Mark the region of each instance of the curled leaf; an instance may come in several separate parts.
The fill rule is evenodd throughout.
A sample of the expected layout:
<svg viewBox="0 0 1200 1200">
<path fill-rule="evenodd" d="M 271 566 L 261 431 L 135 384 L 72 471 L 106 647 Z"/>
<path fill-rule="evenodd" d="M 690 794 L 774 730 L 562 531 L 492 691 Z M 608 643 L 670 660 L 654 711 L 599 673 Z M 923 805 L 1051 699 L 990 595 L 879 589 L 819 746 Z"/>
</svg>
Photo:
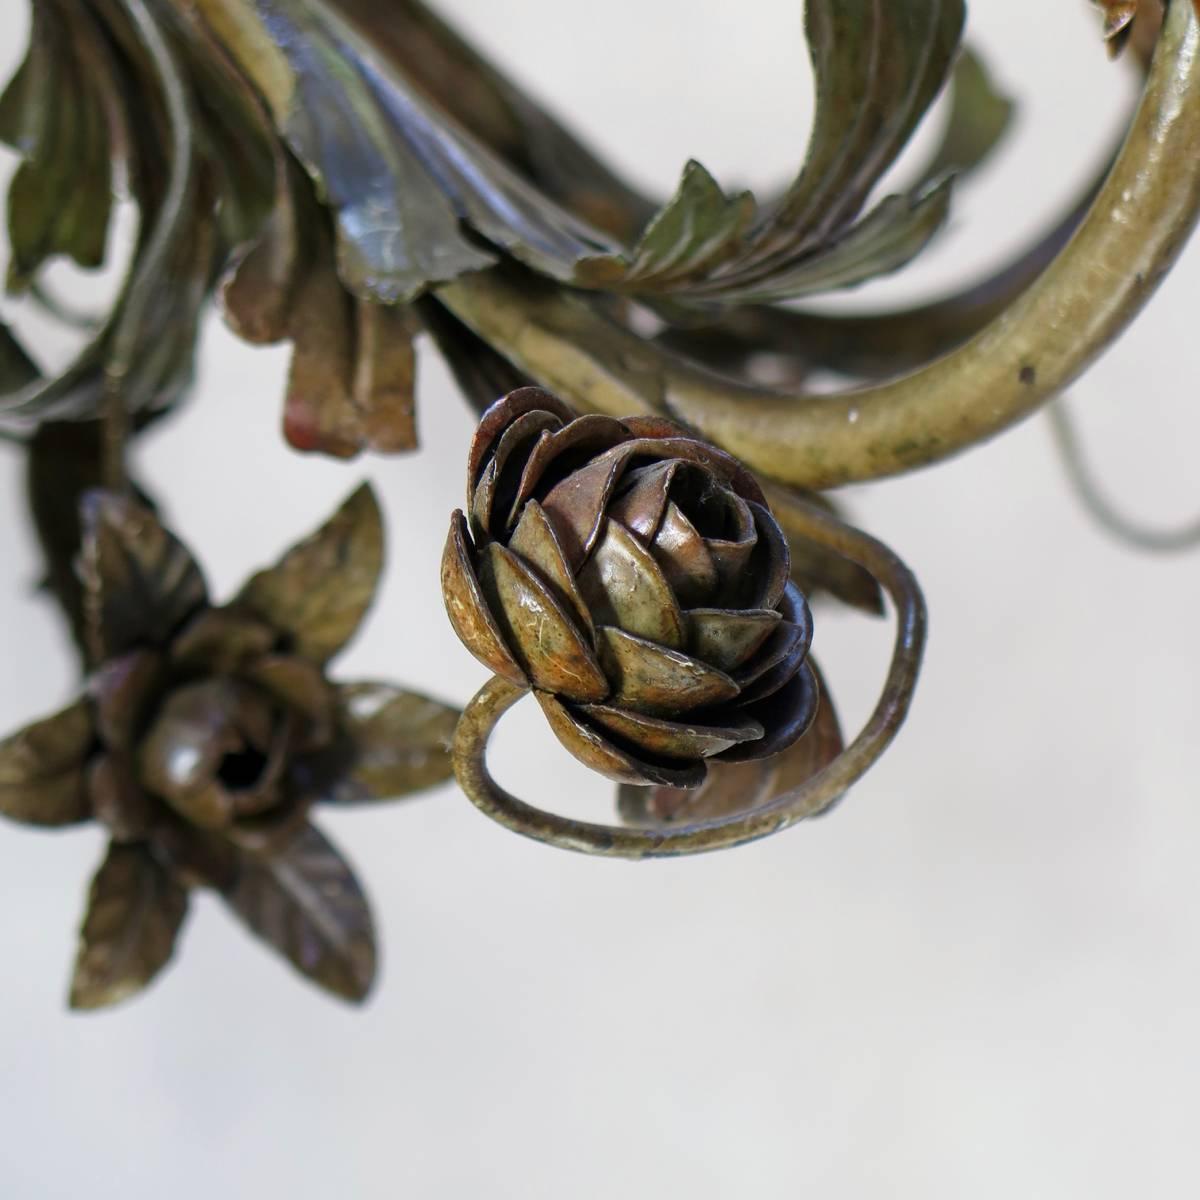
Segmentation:
<svg viewBox="0 0 1200 1200">
<path fill-rule="evenodd" d="M 265 858 L 242 854 L 234 881 L 222 893 L 228 905 L 256 936 L 285 957 L 302 975 L 342 998 L 357 1002 L 366 998 L 375 975 L 376 957 L 373 924 L 365 896 L 351 870 L 333 846 L 310 825 L 293 842 Z"/>
<path fill-rule="evenodd" d="M 94 728 L 88 703 L 80 700 L 51 716 L 35 722 L 0 742 L 0 815 L 23 823 L 46 826 L 63 826 L 87 820 L 91 816 L 85 781 L 85 765 L 94 743 Z"/>
<path fill-rule="evenodd" d="M 290 637 L 294 653 L 318 663 L 326 662 L 354 635 L 374 596 L 383 562 L 383 531 L 381 514 L 373 489 L 366 483 L 356 490 L 320 529 L 290 549 L 277 564 L 252 576 L 234 604 L 250 611 Z"/>
<path fill-rule="evenodd" d="M 91 1010 L 119 1003 L 144 988 L 168 962 L 187 911 L 187 892 L 165 866 L 161 865 L 145 844 L 111 844 L 91 886 L 70 993 L 70 1007 L 77 1010 Z"/>
</svg>

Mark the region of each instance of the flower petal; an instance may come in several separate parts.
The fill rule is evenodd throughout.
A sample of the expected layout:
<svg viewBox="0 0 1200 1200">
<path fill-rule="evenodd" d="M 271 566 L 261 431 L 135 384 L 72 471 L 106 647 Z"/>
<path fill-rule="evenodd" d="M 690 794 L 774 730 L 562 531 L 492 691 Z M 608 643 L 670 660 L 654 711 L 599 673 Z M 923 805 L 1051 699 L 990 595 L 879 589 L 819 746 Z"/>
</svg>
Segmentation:
<svg viewBox="0 0 1200 1200">
<path fill-rule="evenodd" d="M 352 871 L 333 845 L 312 826 L 306 826 L 288 846 L 264 858 L 241 854 L 234 880 L 222 893 L 227 904 L 257 937 L 284 956 L 300 973 L 337 996 L 356 1002 L 365 999 L 375 976 L 376 956 L 373 922 L 366 898 Z"/>
<path fill-rule="evenodd" d="M 510 527 L 517 487 L 531 451 L 540 435 L 561 427 L 561 421 L 554 413 L 543 410 L 536 410 L 523 414 L 510 424 L 499 439 L 474 491 L 471 508 L 471 523 L 476 533 L 500 536 Z"/>
<path fill-rule="evenodd" d="M 720 754 L 721 761 L 741 761 L 749 759 L 770 757 L 785 750 L 796 742 L 811 725 L 816 714 L 819 701 L 818 685 L 811 667 L 805 661 L 794 676 L 783 686 L 765 698 L 742 711 L 762 723 L 765 732 L 761 741 L 740 744 Z"/>
<path fill-rule="evenodd" d="M 705 757 L 716 754 L 737 744 L 762 738 L 764 731 L 762 725 L 755 720 L 738 715 L 724 716 L 720 724 L 704 724 L 670 721 L 607 705 L 586 705 L 578 708 L 588 719 L 624 742 L 634 745 L 651 754 L 680 759 Z"/>
<path fill-rule="evenodd" d="M 95 735 L 90 708 L 86 701 L 80 700 L 55 714 L 35 722 L 0 742 L 0 815 L 25 823 L 44 826 L 63 826 L 87 820 L 91 815 L 84 774 L 85 764 L 95 744 Z"/>
<path fill-rule="evenodd" d="M 145 843 L 122 845 L 113 843 L 92 882 L 70 993 L 70 1007 L 77 1010 L 89 1010 L 117 1004 L 144 988 L 169 961 L 187 911 L 187 892 L 168 869 L 159 863 Z"/>
<path fill-rule="evenodd" d="M 593 622 L 579 591 L 554 527 L 539 504 L 531 499 L 524 506 L 521 517 L 508 543 L 509 549 L 534 568 L 556 597 L 590 635 L 594 632 Z"/>
<path fill-rule="evenodd" d="M 507 549 L 494 542 L 487 545 L 480 556 L 479 584 L 505 637 L 535 687 L 581 701 L 597 701 L 606 698 L 610 687 L 589 645 L 566 610 L 531 569 Z"/>
<path fill-rule="evenodd" d="M 679 763 L 647 761 L 619 746 L 574 713 L 553 696 L 539 691 L 534 692 L 555 734 L 566 749 L 586 766 L 618 782 L 642 784 L 667 784 L 677 787 L 697 787 L 704 777 L 705 767 L 703 760 Z"/>
<path fill-rule="evenodd" d="M 614 520 L 605 520 L 603 534 L 579 574 L 578 583 L 593 620 L 598 624 L 611 625 L 658 644 L 680 650 L 685 642 L 684 620 L 672 589 L 652 556 L 630 532 Z"/>
<path fill-rule="evenodd" d="M 681 605 L 688 607 L 702 604 L 712 598 L 719 586 L 716 565 L 703 539 L 678 506 L 670 501 L 651 549 Z"/>
<path fill-rule="evenodd" d="M 495 444 L 509 425 L 522 415 L 536 411 L 546 411 L 557 417 L 560 426 L 574 419 L 576 415 L 569 407 L 555 396 L 541 388 L 530 386 L 516 389 L 494 402 L 483 414 L 476 429 L 468 454 L 466 502 L 470 506 L 480 475 Z"/>
<path fill-rule="evenodd" d="M 696 608 L 684 613 L 688 632 L 686 650 L 695 657 L 724 671 L 734 671 L 745 663 L 761 646 L 778 625 L 781 619 L 779 612 L 772 609 L 753 609 L 741 611 Z"/>
<path fill-rule="evenodd" d="M 126 749 L 130 746 L 140 729 L 163 678 L 164 669 L 163 655 L 152 650 L 140 649 L 106 660 L 88 680 L 88 690 L 95 704 L 97 733 L 108 747 Z"/>
<path fill-rule="evenodd" d="M 243 588 L 235 603 L 289 636 L 294 653 L 323 664 L 345 645 L 356 631 L 374 597 L 383 561 L 383 530 L 379 506 L 372 488 L 366 483 L 354 492 L 319 530 L 290 549 L 276 565 L 256 574 Z"/>
<path fill-rule="evenodd" d="M 492 672 L 519 685 L 528 685 L 528 679 L 510 648 L 482 593 L 469 550 L 466 520 L 461 510 L 456 510 L 452 516 L 441 564 L 441 584 L 446 611 L 457 635 L 467 649 Z"/>
<path fill-rule="evenodd" d="M 189 668 L 200 668 L 212 674 L 226 673 L 233 670 L 246 659 L 271 651 L 279 637 L 278 632 L 266 623 L 232 607 L 205 608 L 176 635 L 170 646 L 170 658 L 174 663 Z"/>
<path fill-rule="evenodd" d="M 162 646 L 187 618 L 207 603 L 207 589 L 201 570 L 186 547 L 148 510 L 125 496 L 103 491 L 87 492 L 82 503 L 83 539 L 82 558 L 89 640 L 94 659 L 99 662 L 140 646 Z"/>
<path fill-rule="evenodd" d="M 610 626 L 600 626 L 597 631 L 600 660 L 614 686 L 613 703 L 649 714 L 670 716 L 730 700 L 738 696 L 739 686 L 726 674 L 685 654 L 656 645 Z"/>
<path fill-rule="evenodd" d="M 156 803 L 140 786 L 135 778 L 128 758 L 123 755 L 102 755 L 90 762 L 87 772 L 87 787 L 93 813 L 96 819 L 107 828 L 112 838 L 118 842 L 144 840 L 153 825 Z"/>
</svg>

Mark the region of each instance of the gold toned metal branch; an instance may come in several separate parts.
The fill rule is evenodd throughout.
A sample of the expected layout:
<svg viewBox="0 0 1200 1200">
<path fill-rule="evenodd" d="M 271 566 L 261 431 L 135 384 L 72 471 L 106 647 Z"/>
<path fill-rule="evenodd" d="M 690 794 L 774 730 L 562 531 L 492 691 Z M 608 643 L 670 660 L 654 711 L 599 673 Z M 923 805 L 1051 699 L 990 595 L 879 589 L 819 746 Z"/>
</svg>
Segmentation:
<svg viewBox="0 0 1200 1200">
<path fill-rule="evenodd" d="M 456 776 L 465 793 L 482 812 L 514 832 L 557 847 L 603 856 L 635 859 L 686 855 L 729 847 L 773 834 L 827 808 L 878 759 L 903 722 L 910 704 L 924 646 L 926 623 L 924 602 L 915 579 L 904 563 L 881 543 L 781 488 L 771 493 L 772 507 L 787 506 L 787 525 L 863 566 L 878 580 L 895 604 L 897 628 L 892 662 L 877 706 L 859 736 L 823 771 L 765 805 L 718 819 L 667 829 L 640 829 L 583 822 L 535 808 L 508 792 L 493 779 L 486 765 L 486 745 L 502 715 L 527 693 L 527 689 L 496 676 L 479 691 L 466 708 L 455 732 L 453 755 Z"/>
<path fill-rule="evenodd" d="M 941 460 L 993 436 L 1037 409 L 1071 383 L 1109 346 L 1140 311 L 1180 252 L 1200 213 L 1200 24 L 1193 4 L 1175 3 L 1169 10 L 1143 96 L 1123 147 L 1086 218 L 1068 245 L 1021 297 L 961 348 L 904 378 L 833 397 L 789 394 L 733 383 L 648 347 L 585 299 L 551 287 L 537 295 L 492 271 L 465 277 L 438 290 L 446 306 L 533 378 L 583 408 L 623 415 L 642 410 L 671 413 L 763 474 L 797 486 L 821 488 L 894 474 Z"/>
</svg>

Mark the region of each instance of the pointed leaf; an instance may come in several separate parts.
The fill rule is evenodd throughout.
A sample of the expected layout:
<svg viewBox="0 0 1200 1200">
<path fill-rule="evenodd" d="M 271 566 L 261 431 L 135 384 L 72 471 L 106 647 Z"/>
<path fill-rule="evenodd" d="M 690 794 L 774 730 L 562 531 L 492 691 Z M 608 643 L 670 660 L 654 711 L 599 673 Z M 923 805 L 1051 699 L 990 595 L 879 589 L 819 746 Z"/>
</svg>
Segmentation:
<svg viewBox="0 0 1200 1200">
<path fill-rule="evenodd" d="M 87 820 L 91 815 L 85 780 L 85 765 L 96 741 L 89 705 L 82 699 L 55 714 L 36 722 L 0 742 L 0 814 L 15 821 L 42 826 L 63 826 Z"/>
<path fill-rule="evenodd" d="M 187 911 L 187 892 L 166 867 L 160 864 L 144 843 L 124 845 L 113 843 L 92 882 L 70 993 L 70 1007 L 77 1010 L 97 1009 L 119 1003 L 144 988 L 168 962 Z"/>
<path fill-rule="evenodd" d="M 323 527 L 288 551 L 276 565 L 258 573 L 245 585 L 236 603 L 262 618 L 291 639 L 293 652 L 319 663 L 327 661 L 354 635 L 374 597 L 383 561 L 383 528 L 379 507 L 372 486 L 366 483 L 354 492 Z"/>
<path fill-rule="evenodd" d="M 286 958 L 300 973 L 336 995 L 352 1001 L 363 1001 L 372 986 L 376 965 L 374 929 L 366 899 L 352 871 L 330 842 L 310 825 L 292 843 L 265 859 L 242 854 L 236 877 L 222 895 L 233 911 L 255 935 Z"/>
<path fill-rule="evenodd" d="M 453 776 L 449 748 L 460 711 L 430 698 L 385 684 L 364 682 L 339 686 L 337 692 L 339 723 L 346 743 L 344 762 L 332 786 L 317 798 L 333 803 L 348 804 L 401 797 L 439 784 Z"/>
<path fill-rule="evenodd" d="M 141 645 L 162 646 L 183 623 L 207 602 L 207 588 L 200 568 L 182 542 L 164 528 L 153 513 L 123 495 L 94 490 L 85 496 L 82 508 L 84 533 L 82 557 L 89 639 L 96 662 L 115 656 Z"/>
</svg>

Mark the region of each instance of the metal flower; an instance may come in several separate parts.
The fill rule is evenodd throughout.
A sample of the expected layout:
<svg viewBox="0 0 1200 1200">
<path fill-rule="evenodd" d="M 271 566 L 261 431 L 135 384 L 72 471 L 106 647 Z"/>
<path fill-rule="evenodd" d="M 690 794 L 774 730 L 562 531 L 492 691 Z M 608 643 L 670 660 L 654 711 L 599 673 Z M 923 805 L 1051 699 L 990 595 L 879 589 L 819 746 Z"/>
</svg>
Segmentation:
<svg viewBox="0 0 1200 1200">
<path fill-rule="evenodd" d="M 201 570 L 187 549 L 146 508 L 116 493 L 90 492 L 83 503 L 82 567 L 87 632 L 95 668 L 80 700 L 0 743 L 0 814 L 38 826 L 63 826 L 94 819 L 107 828 L 112 844 L 93 884 L 70 996 L 72 1008 L 92 1008 L 114 1003 L 144 986 L 169 959 L 192 886 L 214 887 L 243 921 L 305 975 L 340 996 L 359 1001 L 369 990 L 375 971 L 374 933 L 366 899 L 350 867 L 307 819 L 314 802 L 353 803 L 405 794 L 440 782 L 451 775 L 447 747 L 458 713 L 445 705 L 383 684 L 335 684 L 326 677 L 326 663 L 355 633 L 373 597 L 382 564 L 383 538 L 379 509 L 370 488 L 362 487 L 349 498 L 327 524 L 252 579 L 228 605 L 212 606 Z"/>
<path fill-rule="evenodd" d="M 580 417 L 540 388 L 521 388 L 494 404 L 482 417 L 467 463 L 469 518 L 455 512 L 441 567 L 443 592 L 453 626 L 468 649 L 497 675 L 531 688 L 560 740 L 580 760 L 618 782 L 694 787 L 704 781 L 706 760 L 736 761 L 776 755 L 805 733 L 818 707 L 818 686 L 806 659 L 813 629 L 807 604 L 789 577 L 789 549 L 756 481 L 731 457 L 659 418 Z"/>
</svg>

